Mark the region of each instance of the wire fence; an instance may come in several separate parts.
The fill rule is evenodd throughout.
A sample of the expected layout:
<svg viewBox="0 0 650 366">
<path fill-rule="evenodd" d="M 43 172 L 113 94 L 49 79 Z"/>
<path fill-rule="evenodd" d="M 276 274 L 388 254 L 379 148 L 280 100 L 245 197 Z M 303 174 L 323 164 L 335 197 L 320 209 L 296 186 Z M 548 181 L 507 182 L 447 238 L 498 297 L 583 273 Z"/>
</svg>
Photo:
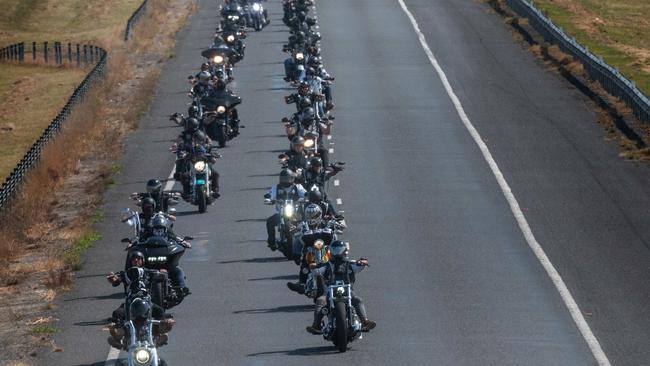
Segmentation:
<svg viewBox="0 0 650 366">
<path fill-rule="evenodd" d="M 131 16 L 128 20 L 125 32 L 124 41 L 128 41 L 132 34 L 135 26 L 145 13 L 148 1 L 149 0 L 144 0 L 138 8 Z"/>
<path fill-rule="evenodd" d="M 587 73 L 591 79 L 599 82 L 607 92 L 621 99 L 632 109 L 635 116 L 645 123 L 650 123 L 650 99 L 639 90 L 634 83 L 621 74 L 618 69 L 607 64 L 602 58 L 591 53 L 588 48 L 581 45 L 572 37 L 566 34 L 561 28 L 556 25 L 538 9 L 534 6 L 532 1 L 526 0 L 506 0 L 508 5 L 520 16 L 528 19 L 531 26 L 544 37 L 547 42 L 558 45 L 562 51 L 572 56 L 576 60 L 581 61 Z"/>
<path fill-rule="evenodd" d="M 76 44 L 74 61 L 79 64 L 83 62 L 90 63 L 94 61 L 95 65 L 76 89 L 63 108 L 52 121 L 10 174 L 0 188 L 0 208 L 5 208 L 20 189 L 21 185 L 29 171 L 36 166 L 47 143 L 51 141 L 61 129 L 63 124 L 73 111 L 75 106 L 81 103 L 88 92 L 96 82 L 104 77 L 106 70 L 108 53 L 103 48 Z M 25 61 L 25 43 L 18 43 L 4 48 L 0 49 L 0 60 Z M 54 53 L 55 62 L 60 63 L 64 62 L 62 42 L 54 42 Z M 42 52 L 46 63 L 49 58 L 49 51 L 46 44 Z M 71 43 L 68 43 L 68 62 L 73 62 Z M 36 52 L 33 52 L 33 58 L 36 59 Z M 34 50 L 37 43 L 33 42 Z"/>
<path fill-rule="evenodd" d="M 33 62 L 37 62 L 52 63 L 58 65 L 62 65 L 66 63 L 79 66 L 91 64 L 94 65 L 101 57 L 103 50 L 99 47 L 92 45 L 87 45 L 76 43 L 48 42 L 46 41 L 41 43 L 33 42 L 28 46 L 23 42 L 10 45 L 0 49 L 0 61 Z"/>
</svg>

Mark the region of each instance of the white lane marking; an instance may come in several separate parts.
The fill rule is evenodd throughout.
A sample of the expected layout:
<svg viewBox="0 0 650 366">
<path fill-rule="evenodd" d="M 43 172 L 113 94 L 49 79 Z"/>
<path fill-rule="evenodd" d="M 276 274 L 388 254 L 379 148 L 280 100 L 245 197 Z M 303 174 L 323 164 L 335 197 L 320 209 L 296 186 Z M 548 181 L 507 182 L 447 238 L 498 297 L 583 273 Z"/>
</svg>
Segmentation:
<svg viewBox="0 0 650 366">
<path fill-rule="evenodd" d="M 175 181 L 173 177 L 175 172 L 175 165 L 174 165 L 168 178 L 164 188 L 164 191 L 168 191 L 172 189 L 175 183 Z"/>
<path fill-rule="evenodd" d="M 329 150 L 329 153 L 334 153 L 334 149 L 333 148 L 329 148 L 328 152 Z"/>
<path fill-rule="evenodd" d="M 407 7 L 403 0 L 398 0 L 401 7 L 410 20 L 414 29 L 418 36 L 420 43 L 432 65 L 440 78 L 464 125 L 481 151 L 484 158 L 488 164 L 510 206 L 512 212 L 529 246 L 550 277 L 597 362 L 601 366 L 610 366 L 611 364 L 598 341 L 590 328 L 577 304 L 562 278 L 553 265 L 536 239 L 512 191 L 482 138 L 469 119 L 459 99 L 450 84 L 445 73 L 439 64 L 428 44 L 424 35 L 420 30 L 418 23 Z"/>
<path fill-rule="evenodd" d="M 331 140 L 332 138 L 332 136 L 331 135 L 327 135 L 327 140 Z"/>
<path fill-rule="evenodd" d="M 339 205 L 343 204 L 342 203 L 342 199 L 341 198 L 337 198 L 336 200 L 336 204 Z"/>
<path fill-rule="evenodd" d="M 117 349 L 112 347 L 110 349 L 106 360 L 104 366 L 115 366 L 117 360 L 121 351 Z"/>
<path fill-rule="evenodd" d="M 340 185 L 340 181 L 337 179 L 338 180 L 334 180 L 334 186 L 339 186 Z"/>
</svg>

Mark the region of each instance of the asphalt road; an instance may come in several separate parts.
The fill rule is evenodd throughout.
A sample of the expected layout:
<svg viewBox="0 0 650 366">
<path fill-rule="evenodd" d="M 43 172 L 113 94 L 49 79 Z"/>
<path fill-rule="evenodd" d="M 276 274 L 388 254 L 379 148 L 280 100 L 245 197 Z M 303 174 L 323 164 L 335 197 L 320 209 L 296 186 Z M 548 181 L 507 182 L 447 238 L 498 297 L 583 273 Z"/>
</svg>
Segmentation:
<svg viewBox="0 0 650 366">
<path fill-rule="evenodd" d="M 182 261 L 193 294 L 173 312 L 178 322 L 161 354 L 172 365 L 323 365 L 328 364 L 479 365 L 592 365 L 596 362 L 550 279 L 528 246 L 491 171 L 465 127 L 423 51 L 409 21 L 395 0 L 328 0 L 317 3 L 325 66 L 336 77 L 333 143 L 334 159 L 348 162 L 330 196 L 341 199 L 349 227 L 344 237 L 351 242 L 353 256 L 370 257 L 371 267 L 359 275 L 356 287 L 378 327 L 341 355 L 328 342 L 303 330 L 311 321 L 312 307 L 307 299 L 286 290 L 285 282 L 294 279 L 298 268 L 266 249 L 264 220 L 273 210 L 262 204 L 262 195 L 278 178 L 277 154 L 289 146 L 279 120 L 292 111 L 281 99 L 285 94 L 281 46 L 288 36 L 277 0 L 267 4 L 273 24 L 247 39 L 246 59 L 236 69 L 236 86 L 244 101 L 239 111 L 246 128 L 223 152 L 217 165 L 222 177 L 222 197 L 201 216 L 190 205 L 180 205 L 175 231 L 198 238 Z M 647 166 L 619 159 L 616 144 L 606 141 L 587 100 L 515 42 L 502 20 L 477 1 L 406 0 L 469 117 L 492 152 L 542 247 L 565 281 L 613 365 L 645 365 L 650 358 L 650 318 L 646 313 L 650 292 L 648 277 L 650 226 L 647 220 L 650 200 L 650 177 Z M 167 121 L 167 115 L 185 109 L 188 76 L 201 63 L 200 50 L 209 44 L 216 23 L 217 2 L 204 0 L 180 36 L 175 57 L 165 66 L 151 110 L 129 140 L 122 174 L 107 195 L 101 241 L 88 253 L 75 290 L 60 299 L 62 333 L 54 338 L 64 352 L 42 354 L 43 365 L 104 365 L 109 349 L 102 326 L 122 295 L 107 284 L 103 274 L 121 267 L 124 255 L 120 241 L 130 230 L 118 221 L 120 209 L 131 206 L 127 194 L 143 189 L 147 178 L 169 176 L 174 157 L 167 150 L 179 130 Z"/>
</svg>

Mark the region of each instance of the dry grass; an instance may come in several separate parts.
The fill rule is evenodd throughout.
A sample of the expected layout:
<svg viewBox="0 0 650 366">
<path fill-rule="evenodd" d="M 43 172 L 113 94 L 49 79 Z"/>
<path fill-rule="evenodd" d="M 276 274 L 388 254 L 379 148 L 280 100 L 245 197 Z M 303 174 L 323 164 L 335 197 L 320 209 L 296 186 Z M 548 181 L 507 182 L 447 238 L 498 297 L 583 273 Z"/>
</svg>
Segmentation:
<svg viewBox="0 0 650 366">
<path fill-rule="evenodd" d="M 610 64 L 619 68 L 624 75 L 637 83 L 641 90 L 650 96 L 650 2 L 637 0 L 536 0 L 535 5 L 547 13 L 552 19 L 557 24 L 596 54 L 601 56 Z"/>
<path fill-rule="evenodd" d="M 88 70 L 75 68 L 63 68 L 52 66 L 47 66 L 12 64 L 0 64 L 0 137 L 3 142 L 0 146 L 0 180 L 4 180 L 65 104 L 74 90 L 85 76 Z"/>
<path fill-rule="evenodd" d="M 40 165 L 30 173 L 23 188 L 11 209 L 11 214 L 0 218 L 0 238 L 0 278 L 13 278 L 11 286 L 0 286 L 0 311 L 9 315 L 0 320 L 0 342 L 5 348 L 0 354 L 0 363 L 18 360 L 31 353 L 29 344 L 17 344 L 18 339 L 28 340 L 32 326 L 26 326 L 25 319 L 48 315 L 53 308 L 42 305 L 52 300 L 58 290 L 72 286 L 73 270 L 82 264 L 83 248 L 91 245 L 98 238 L 91 229 L 92 223 L 102 219 L 96 213 L 106 186 L 112 181 L 111 174 L 115 172 L 115 160 L 119 159 L 125 135 L 136 126 L 138 121 L 149 105 L 161 67 L 160 63 L 168 58 L 170 48 L 173 44 L 175 32 L 180 28 L 191 9 L 192 0 L 159 0 L 152 2 L 148 15 L 139 26 L 132 43 L 115 42 L 110 50 L 111 54 L 107 79 L 95 88 L 67 121 L 61 134 L 47 146 Z M 58 347 L 48 342 L 48 332 L 39 335 L 37 342 L 56 351 Z"/>
</svg>

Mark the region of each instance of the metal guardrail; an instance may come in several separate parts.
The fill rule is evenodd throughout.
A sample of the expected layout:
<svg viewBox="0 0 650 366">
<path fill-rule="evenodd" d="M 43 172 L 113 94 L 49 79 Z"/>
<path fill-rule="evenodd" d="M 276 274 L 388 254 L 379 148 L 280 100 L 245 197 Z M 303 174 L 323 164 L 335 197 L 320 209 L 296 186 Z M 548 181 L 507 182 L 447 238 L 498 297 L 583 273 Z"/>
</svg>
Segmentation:
<svg viewBox="0 0 650 366">
<path fill-rule="evenodd" d="M 558 45 L 564 52 L 573 56 L 575 60 L 581 61 L 585 70 L 591 79 L 599 82 L 607 92 L 621 99 L 632 109 L 635 116 L 645 123 L 650 123 L 650 99 L 637 88 L 634 82 L 625 77 L 615 68 L 606 63 L 602 58 L 591 53 L 588 48 L 581 45 L 572 37 L 566 34 L 561 28 L 556 25 L 537 8 L 528 0 L 506 0 L 507 4 L 520 16 L 528 19 L 531 26 L 544 37 L 547 42 Z"/>
<path fill-rule="evenodd" d="M 44 147 L 49 142 L 50 142 L 61 129 L 63 124 L 72 112 L 75 106 L 82 102 L 86 94 L 98 80 L 104 77 L 106 71 L 107 59 L 108 53 L 103 48 L 93 47 L 93 53 L 96 53 L 97 58 L 97 62 L 93 68 L 75 90 L 63 108 L 48 126 L 36 142 L 34 143 L 2 185 L 0 189 L 0 208 L 6 207 L 11 200 L 20 188 L 21 184 L 30 170 L 34 168 L 39 160 Z M 24 60 L 24 42 L 0 49 L 0 55 L 6 55 L 5 50 L 10 49 L 9 53 L 13 58 L 7 58 L 10 59 L 20 61 L 20 54 L 17 50 L 21 49 L 18 45 L 22 45 L 22 58 Z"/>
<path fill-rule="evenodd" d="M 128 41 L 131 36 L 133 32 L 134 27 L 144 14 L 146 11 L 148 0 L 144 0 L 138 8 L 131 16 L 128 20 L 125 32 L 124 41 Z"/>
</svg>

